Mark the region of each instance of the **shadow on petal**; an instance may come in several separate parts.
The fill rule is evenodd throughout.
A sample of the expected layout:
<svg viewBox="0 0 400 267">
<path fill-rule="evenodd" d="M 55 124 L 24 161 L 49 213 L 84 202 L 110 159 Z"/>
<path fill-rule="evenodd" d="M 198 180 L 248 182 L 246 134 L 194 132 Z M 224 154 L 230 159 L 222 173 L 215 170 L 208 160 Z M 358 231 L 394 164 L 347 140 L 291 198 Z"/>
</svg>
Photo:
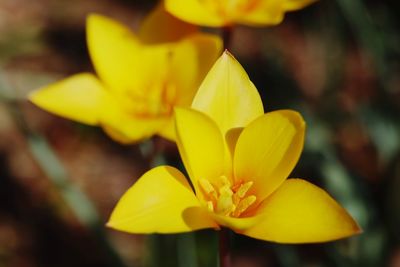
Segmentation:
<svg viewBox="0 0 400 267">
<path fill-rule="evenodd" d="M 221 228 L 220 227 L 211 217 L 207 211 L 202 207 L 189 207 L 182 212 L 182 216 L 183 220 L 187 225 L 187 226 L 193 230 L 195 230 L 211 227 L 217 230 Z M 203 226 L 208 225 L 208 227 Z"/>
</svg>

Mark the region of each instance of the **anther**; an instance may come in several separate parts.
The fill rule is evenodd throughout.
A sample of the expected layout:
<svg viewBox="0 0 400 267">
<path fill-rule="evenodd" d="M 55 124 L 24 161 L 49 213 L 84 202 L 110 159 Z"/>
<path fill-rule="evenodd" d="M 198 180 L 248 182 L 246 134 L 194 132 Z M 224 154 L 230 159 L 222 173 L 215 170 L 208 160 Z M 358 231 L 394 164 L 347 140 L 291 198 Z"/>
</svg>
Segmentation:
<svg viewBox="0 0 400 267">
<path fill-rule="evenodd" d="M 207 201 L 207 209 L 211 212 L 215 211 L 214 210 L 214 205 L 212 201 Z"/>
<path fill-rule="evenodd" d="M 251 187 L 252 187 L 253 183 L 254 182 L 251 181 L 247 182 L 243 184 L 242 183 L 236 193 L 240 198 L 243 198 Z"/>
<path fill-rule="evenodd" d="M 245 211 L 253 204 L 254 204 L 256 200 L 256 196 L 252 195 L 249 196 L 241 200 L 237 206 L 234 213 L 233 214 L 234 217 L 238 217 L 239 216 Z"/>
<path fill-rule="evenodd" d="M 253 185 L 253 181 L 244 182 L 241 180 L 233 185 L 227 176 L 222 175 L 213 183 L 206 179 L 199 179 L 198 184 L 205 196 L 205 207 L 211 212 L 215 212 L 218 214 L 226 216 L 239 217 L 252 205 L 256 202 L 256 196 L 252 195 L 246 197 L 250 189 Z"/>
<path fill-rule="evenodd" d="M 239 180 L 236 184 L 235 182 L 235 185 L 232 186 L 232 190 L 235 192 L 237 192 L 240 187 L 243 183 L 243 180 Z"/>
<path fill-rule="evenodd" d="M 231 184 L 229 180 L 225 175 L 221 175 L 219 178 L 219 182 L 221 183 L 221 186 L 229 186 L 230 188 Z"/>
<path fill-rule="evenodd" d="M 211 194 L 209 193 L 215 192 L 215 190 L 211 183 L 208 180 L 204 179 L 199 179 L 199 184 L 202 189 L 206 194 Z"/>
</svg>

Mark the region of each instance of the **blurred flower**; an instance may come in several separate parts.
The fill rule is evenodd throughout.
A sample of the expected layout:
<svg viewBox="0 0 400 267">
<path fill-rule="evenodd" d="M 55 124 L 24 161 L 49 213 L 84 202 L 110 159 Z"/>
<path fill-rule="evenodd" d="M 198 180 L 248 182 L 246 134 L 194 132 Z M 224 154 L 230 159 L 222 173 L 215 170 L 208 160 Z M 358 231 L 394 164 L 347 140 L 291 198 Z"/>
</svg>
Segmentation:
<svg viewBox="0 0 400 267">
<path fill-rule="evenodd" d="M 287 243 L 323 242 L 349 236 L 360 232 L 360 228 L 347 212 L 324 191 L 316 186 L 302 179 L 287 179 L 297 162 L 303 148 L 305 123 L 299 113 L 289 110 L 280 110 L 264 114 L 261 100 L 256 89 L 241 66 L 229 53 L 225 52 L 216 63 L 204 80 L 194 100 L 193 107 L 200 110 L 184 108 L 175 108 L 177 139 L 179 150 L 194 189 L 194 192 L 182 173 L 173 167 L 161 166 L 148 171 L 123 195 L 112 214 L 108 226 L 116 229 L 133 233 L 172 233 L 189 231 L 206 228 L 228 227 L 238 233 L 259 239 Z"/>
<path fill-rule="evenodd" d="M 316 1 L 317 0 L 202 0 L 165 0 L 166 8 L 170 13 L 183 20 L 191 23 L 205 26 L 216 27 L 226 26 L 234 24 L 244 24 L 252 26 L 275 25 L 280 23 L 283 19 L 285 12 L 297 10 L 302 8 Z"/>
<path fill-rule="evenodd" d="M 131 32 L 128 28 L 109 18 L 94 14 L 89 16 L 87 20 L 87 42 L 91 58 L 98 76 L 88 73 L 81 73 L 50 85 L 33 92 L 30 96 L 31 101 L 45 110 L 70 119 L 91 125 L 101 125 L 108 134 L 116 140 L 124 143 L 133 142 L 158 134 L 169 139 L 174 140 L 173 111 L 174 106 L 190 106 L 197 89 L 205 75 L 216 59 L 220 54 L 222 43 L 219 37 L 213 35 L 200 33 L 197 27 L 180 21 L 176 19 L 163 10 L 161 5 L 144 21 L 137 35 Z"/>
</svg>

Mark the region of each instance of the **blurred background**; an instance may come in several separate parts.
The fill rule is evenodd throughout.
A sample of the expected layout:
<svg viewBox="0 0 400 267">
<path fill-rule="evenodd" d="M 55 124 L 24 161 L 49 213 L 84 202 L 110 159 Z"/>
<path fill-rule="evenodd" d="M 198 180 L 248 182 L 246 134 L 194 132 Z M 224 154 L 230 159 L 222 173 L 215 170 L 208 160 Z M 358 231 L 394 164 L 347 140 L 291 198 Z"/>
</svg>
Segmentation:
<svg viewBox="0 0 400 267">
<path fill-rule="evenodd" d="M 217 239 L 214 230 L 177 235 L 130 235 L 105 228 L 105 224 L 119 197 L 151 166 L 167 159 L 157 158 L 150 164 L 152 147 L 161 144 L 157 138 L 140 145 L 123 146 L 112 141 L 98 128 L 81 125 L 44 112 L 27 101 L 27 94 L 34 89 L 81 71 L 93 71 L 86 47 L 85 36 L 85 19 L 88 13 L 95 12 L 110 16 L 136 29 L 142 19 L 157 2 L 142 0 L 108 0 L 90 1 L 68 0 L 0 0 L 0 267 L 94 266 L 133 267 L 171 266 L 188 267 L 217 266 Z M 230 50 L 243 65 L 262 96 L 266 111 L 287 108 L 299 110 L 307 121 L 307 138 L 304 152 L 292 176 L 304 178 L 324 188 L 354 216 L 365 231 L 361 236 L 324 244 L 282 245 L 260 241 L 232 234 L 233 266 L 254 267 L 280 266 L 284 267 L 309 266 L 379 266 L 400 267 L 400 4 L 394 0 L 322 0 L 301 11 L 289 13 L 283 23 L 276 27 L 254 28 L 239 26 L 234 29 Z M 178 159 L 172 143 L 163 148 L 170 162 Z"/>
</svg>

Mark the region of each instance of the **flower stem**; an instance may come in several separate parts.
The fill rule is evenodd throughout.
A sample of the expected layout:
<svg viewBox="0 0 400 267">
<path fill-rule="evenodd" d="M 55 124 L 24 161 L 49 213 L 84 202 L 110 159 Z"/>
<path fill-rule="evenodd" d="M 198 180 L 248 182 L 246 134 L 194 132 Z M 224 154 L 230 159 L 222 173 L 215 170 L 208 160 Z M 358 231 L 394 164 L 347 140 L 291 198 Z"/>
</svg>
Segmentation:
<svg viewBox="0 0 400 267">
<path fill-rule="evenodd" d="M 224 47 L 224 49 L 228 49 L 228 51 L 231 47 L 232 38 L 233 28 L 232 26 L 228 25 L 229 26 L 224 26 L 222 29 L 222 36 Z"/>
<path fill-rule="evenodd" d="M 229 230 L 225 228 L 222 228 L 219 232 L 219 257 L 220 267 L 230 267 L 231 265 L 230 253 L 229 248 Z"/>
</svg>

